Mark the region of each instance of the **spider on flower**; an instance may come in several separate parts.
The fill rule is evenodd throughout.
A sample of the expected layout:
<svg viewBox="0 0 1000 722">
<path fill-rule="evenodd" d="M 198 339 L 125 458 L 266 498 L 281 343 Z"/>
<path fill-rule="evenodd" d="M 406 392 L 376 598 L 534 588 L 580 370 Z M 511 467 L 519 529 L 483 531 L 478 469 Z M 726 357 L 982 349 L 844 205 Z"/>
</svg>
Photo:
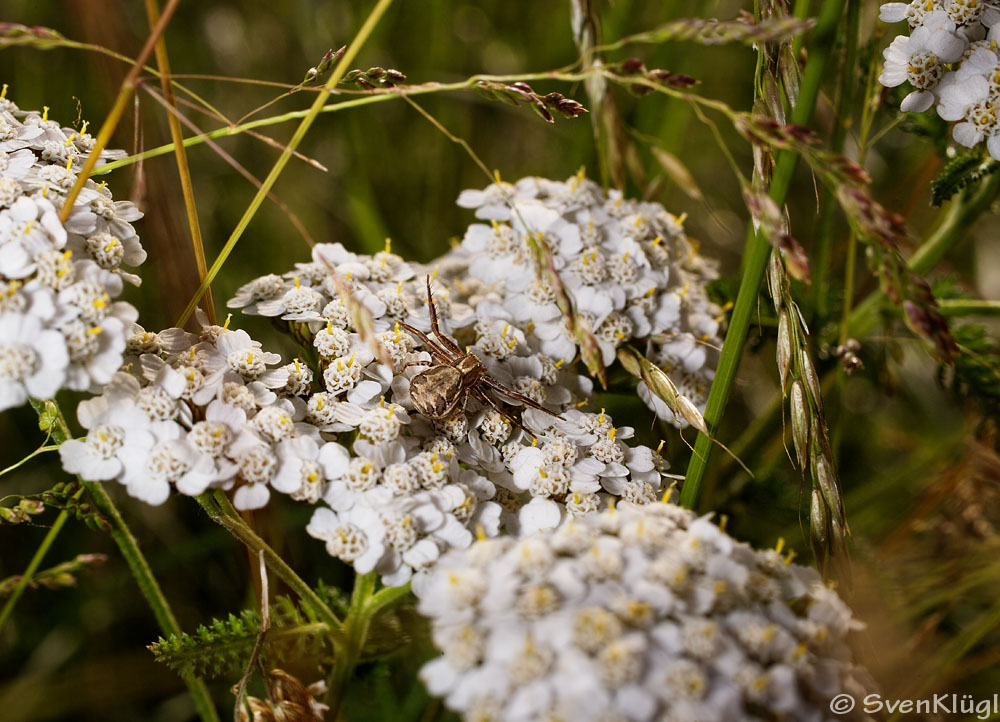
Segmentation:
<svg viewBox="0 0 1000 722">
<path fill-rule="evenodd" d="M 501 408 L 491 395 L 490 390 L 523 403 L 558 418 L 562 417 L 528 397 L 506 386 L 489 375 L 486 367 L 475 354 L 464 352 L 455 341 L 440 332 L 435 304 L 432 295 L 429 276 L 426 277 L 427 299 L 433 338 L 406 323 L 400 324 L 410 333 L 421 341 L 433 357 L 433 365 L 422 362 L 409 363 L 404 368 L 411 366 L 430 366 L 412 378 L 410 386 L 410 398 L 417 412 L 431 420 L 442 420 L 463 407 L 469 396 L 492 408 L 522 428 L 521 424 Z"/>
</svg>

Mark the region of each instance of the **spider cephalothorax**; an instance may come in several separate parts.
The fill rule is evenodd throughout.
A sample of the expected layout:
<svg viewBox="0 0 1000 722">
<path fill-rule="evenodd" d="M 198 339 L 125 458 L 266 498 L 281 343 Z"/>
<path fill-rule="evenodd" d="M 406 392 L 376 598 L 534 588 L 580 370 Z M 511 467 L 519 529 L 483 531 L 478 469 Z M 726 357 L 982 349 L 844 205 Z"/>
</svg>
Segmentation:
<svg viewBox="0 0 1000 722">
<path fill-rule="evenodd" d="M 469 395 L 505 416 L 510 417 L 491 396 L 490 389 L 561 419 L 561 417 L 530 398 L 504 385 L 489 375 L 485 366 L 474 354 L 465 352 L 451 339 L 440 332 L 435 305 L 432 299 L 429 275 L 427 281 L 427 297 L 433 338 L 404 322 L 402 326 L 421 341 L 431 354 L 434 364 L 414 377 L 410 385 L 410 399 L 417 412 L 431 420 L 441 420 L 462 409 Z"/>
</svg>

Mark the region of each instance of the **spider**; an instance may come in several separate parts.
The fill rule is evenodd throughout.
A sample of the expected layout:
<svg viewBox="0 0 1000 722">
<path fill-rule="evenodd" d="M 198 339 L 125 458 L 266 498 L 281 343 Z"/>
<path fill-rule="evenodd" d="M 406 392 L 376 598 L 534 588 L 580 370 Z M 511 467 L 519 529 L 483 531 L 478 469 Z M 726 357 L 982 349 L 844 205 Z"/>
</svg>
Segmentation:
<svg viewBox="0 0 1000 722">
<path fill-rule="evenodd" d="M 558 418 L 562 417 L 522 394 L 509 388 L 490 376 L 481 360 L 471 353 L 463 352 L 456 342 L 440 332 L 436 310 L 430 287 L 430 276 L 426 276 L 427 296 L 433 339 L 405 322 L 401 324 L 407 331 L 420 340 L 431 354 L 434 364 L 410 363 L 405 366 L 430 366 L 412 378 L 410 386 L 410 398 L 417 412 L 431 420 L 442 420 L 463 407 L 469 395 L 490 407 L 522 428 L 521 424 L 502 409 L 492 397 L 489 389 Z"/>
</svg>

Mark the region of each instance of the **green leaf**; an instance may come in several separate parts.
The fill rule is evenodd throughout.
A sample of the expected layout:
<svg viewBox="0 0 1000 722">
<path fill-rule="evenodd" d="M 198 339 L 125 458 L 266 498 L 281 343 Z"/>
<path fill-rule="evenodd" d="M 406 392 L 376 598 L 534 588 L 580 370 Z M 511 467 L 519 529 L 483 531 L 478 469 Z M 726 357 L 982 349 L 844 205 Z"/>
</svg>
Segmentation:
<svg viewBox="0 0 1000 722">
<path fill-rule="evenodd" d="M 249 659 L 260 630 L 261 618 L 257 610 L 243 610 L 238 616 L 231 614 L 225 619 L 215 619 L 209 624 L 200 626 L 194 634 L 183 633 L 162 638 L 148 646 L 156 660 L 163 663 L 182 676 L 193 675 L 208 678 L 220 676 L 238 676 Z M 271 624 L 265 640 L 261 655 L 267 666 L 280 666 L 306 657 L 322 655 L 327 647 L 326 626 L 316 620 L 312 610 L 285 596 L 279 596 L 270 605 Z"/>
<path fill-rule="evenodd" d="M 967 187 L 976 185 L 986 177 L 1000 169 L 1000 163 L 992 158 L 984 159 L 980 151 L 966 151 L 959 154 L 948 163 L 942 171 L 932 182 L 932 204 L 937 207 L 949 200 L 958 192 Z"/>
</svg>

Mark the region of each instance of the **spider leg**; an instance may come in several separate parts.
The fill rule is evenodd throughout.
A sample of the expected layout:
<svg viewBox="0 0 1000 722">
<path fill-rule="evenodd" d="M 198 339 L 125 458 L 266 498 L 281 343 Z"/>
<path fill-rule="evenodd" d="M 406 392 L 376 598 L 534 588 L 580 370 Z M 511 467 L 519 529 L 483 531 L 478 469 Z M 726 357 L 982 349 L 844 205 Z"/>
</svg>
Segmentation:
<svg viewBox="0 0 1000 722">
<path fill-rule="evenodd" d="M 449 350 L 436 341 L 435 341 L 422 332 L 405 322 L 401 322 L 401 326 L 410 333 L 418 338 L 428 349 L 438 362 L 442 363 L 451 364 L 455 359 L 450 355 Z"/>
<path fill-rule="evenodd" d="M 561 415 L 551 411 L 532 399 L 524 395 L 509 388 L 495 379 L 485 374 L 481 379 L 481 382 L 505 396 L 509 398 L 518 400 L 527 405 L 542 411 L 554 417 L 562 419 Z"/>
<path fill-rule="evenodd" d="M 494 399 L 486 392 L 480 389 L 474 389 L 470 392 L 472 396 L 485 405 L 491 407 L 502 416 L 507 419 L 534 439 L 534 434 L 526 429 L 517 418 L 500 407 Z"/>
<path fill-rule="evenodd" d="M 436 332 L 436 336 L 444 346 L 454 353 L 462 356 L 466 355 L 466 351 L 463 351 L 452 339 L 445 335 Z"/>
<path fill-rule="evenodd" d="M 442 333 L 439 328 L 437 313 L 435 304 L 433 300 L 430 282 L 430 275 L 426 275 L 427 300 L 429 311 L 432 331 L 435 337 L 447 348 L 451 351 L 461 356 L 465 355 L 465 352 L 453 341 Z"/>
<path fill-rule="evenodd" d="M 427 295 L 427 302 L 429 310 L 430 320 L 432 332 L 436 335 L 440 335 L 435 305 L 432 295 L 430 280 L 430 275 L 425 276 Z"/>
<path fill-rule="evenodd" d="M 408 362 L 400 369 L 395 373 L 402 374 L 407 368 L 416 366 L 431 367 L 434 365 L 427 362 Z"/>
</svg>

